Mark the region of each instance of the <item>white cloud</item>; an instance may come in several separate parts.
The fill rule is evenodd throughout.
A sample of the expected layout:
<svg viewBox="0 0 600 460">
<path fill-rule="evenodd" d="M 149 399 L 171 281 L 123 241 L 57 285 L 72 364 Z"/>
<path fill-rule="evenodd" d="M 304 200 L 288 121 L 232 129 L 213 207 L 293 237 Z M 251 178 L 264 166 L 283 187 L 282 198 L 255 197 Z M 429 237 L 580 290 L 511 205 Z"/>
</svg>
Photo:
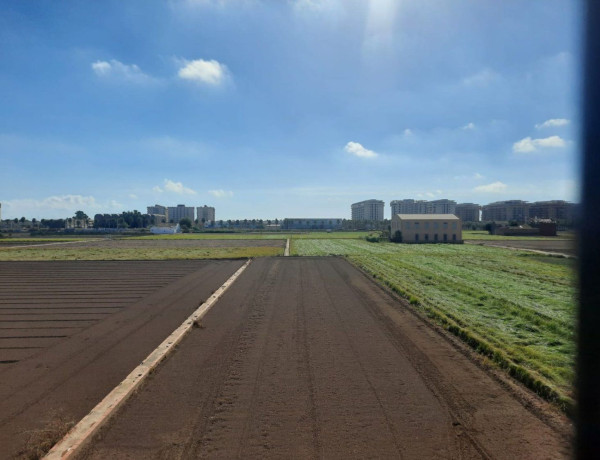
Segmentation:
<svg viewBox="0 0 600 460">
<path fill-rule="evenodd" d="M 200 59 L 191 61 L 185 60 L 177 60 L 182 66 L 178 72 L 178 76 L 182 79 L 213 86 L 219 86 L 225 82 L 230 76 L 228 68 L 224 65 L 215 60 L 207 60 Z"/>
<path fill-rule="evenodd" d="M 403 135 L 406 137 L 409 137 L 413 135 L 413 134 L 412 130 L 408 128 L 403 131 Z"/>
<path fill-rule="evenodd" d="M 196 195 L 197 193 L 196 191 L 183 185 L 182 182 L 175 182 L 165 178 L 164 183 L 164 191 L 170 192 L 182 195 Z M 159 187 L 155 187 L 155 189 L 159 189 Z"/>
<path fill-rule="evenodd" d="M 134 199 L 138 199 L 138 196 L 135 194 L 129 194 L 129 198 Z"/>
<path fill-rule="evenodd" d="M 363 158 L 374 158 L 378 156 L 377 153 L 364 147 L 359 143 L 351 141 L 347 143 L 344 149 L 347 153 Z"/>
<path fill-rule="evenodd" d="M 570 124 L 570 120 L 566 119 L 550 119 L 540 124 L 536 124 L 534 128 L 538 129 L 566 126 L 566 125 Z"/>
<path fill-rule="evenodd" d="M 563 147 L 567 144 L 563 139 L 558 136 L 550 136 L 550 137 L 538 139 L 532 139 L 531 137 L 527 137 L 513 144 L 513 152 L 518 153 L 529 153 L 538 151 L 539 148 L 558 148 Z"/>
<path fill-rule="evenodd" d="M 94 213 L 117 211 L 123 208 L 121 204 L 113 200 L 104 203 L 100 203 L 92 196 L 87 196 L 66 194 L 52 196 L 41 199 L 22 199 L 10 200 L 2 202 L 3 208 L 3 217 L 8 219 L 8 216 L 18 217 L 22 216 L 31 217 L 37 216 L 43 218 L 62 218 L 71 217 L 76 211 L 81 210 L 92 217 Z"/>
<path fill-rule="evenodd" d="M 97 61 L 91 64 L 91 67 L 98 77 L 105 78 L 114 78 L 138 84 L 146 84 L 156 82 L 157 80 L 141 71 L 141 69 L 135 64 L 128 65 L 112 58 L 110 61 Z"/>
<path fill-rule="evenodd" d="M 465 125 L 460 129 L 464 130 L 471 130 L 475 129 L 475 124 L 471 122 Z"/>
<path fill-rule="evenodd" d="M 484 178 L 486 177 L 481 174 L 477 172 L 476 172 L 473 177 L 478 180 L 480 180 Z"/>
<path fill-rule="evenodd" d="M 224 198 L 233 197 L 233 195 L 234 195 L 232 191 L 226 191 L 222 189 L 218 189 L 214 190 L 209 190 L 209 192 L 208 193 L 217 198 Z"/>
<path fill-rule="evenodd" d="M 151 189 L 155 192 L 159 193 L 163 193 L 163 191 L 159 186 L 155 186 Z"/>
<path fill-rule="evenodd" d="M 505 191 L 507 187 L 507 185 L 499 181 L 490 184 L 478 186 L 473 189 L 473 191 L 477 192 L 490 193 L 499 193 Z"/>
<path fill-rule="evenodd" d="M 501 77 L 497 72 L 486 68 L 477 73 L 470 76 L 466 77 L 462 80 L 463 84 L 467 86 L 478 86 L 483 87 L 488 85 Z"/>
</svg>

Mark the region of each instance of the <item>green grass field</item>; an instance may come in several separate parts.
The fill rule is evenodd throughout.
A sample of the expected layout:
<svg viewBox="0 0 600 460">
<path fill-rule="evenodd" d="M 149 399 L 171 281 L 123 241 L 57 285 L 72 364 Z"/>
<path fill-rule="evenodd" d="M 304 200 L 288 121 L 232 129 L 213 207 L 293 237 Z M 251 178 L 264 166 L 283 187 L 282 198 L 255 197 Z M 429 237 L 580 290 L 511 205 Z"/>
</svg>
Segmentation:
<svg viewBox="0 0 600 460">
<path fill-rule="evenodd" d="M 540 394 L 567 409 L 571 408 L 574 372 L 573 367 L 575 352 L 575 273 L 572 260 L 561 258 L 509 251 L 499 248 L 464 245 L 400 245 L 389 243 L 370 243 L 359 240 L 295 240 L 291 249 L 292 255 L 343 255 L 366 272 L 405 298 L 415 307 L 456 335 L 515 377 Z"/>
<path fill-rule="evenodd" d="M 0 250 L 0 261 L 41 261 L 64 260 L 162 260 L 185 259 L 209 259 L 232 258 L 245 258 L 275 256 L 283 256 L 283 247 L 237 247 L 233 248 L 223 247 L 174 248 L 170 249 L 164 248 L 71 248 L 66 244 L 65 246 L 53 246 L 46 248 L 41 247 L 31 248 L 9 249 Z"/>
<path fill-rule="evenodd" d="M 364 239 L 370 232 L 312 232 L 308 233 L 217 233 L 142 236 L 126 238 L 138 240 L 225 239 L 256 239 L 279 240 L 291 238 L 291 255 L 309 256 L 335 255 L 344 256 L 379 282 L 405 298 L 417 309 L 456 335 L 519 380 L 545 397 L 568 409 L 572 406 L 575 319 L 576 301 L 574 260 L 569 259 L 476 245 L 405 245 L 389 243 L 369 243 Z M 240 258 L 283 255 L 283 247 L 146 247 L 142 248 L 112 247 L 75 247 L 69 244 L 18 248 L 2 247 L 0 242 L 0 260 L 22 261 L 75 260 L 150 260 L 173 259 Z M 13 238 L 1 240 L 16 243 L 50 243 L 76 241 L 80 238 Z M 475 239 L 480 232 L 465 232 L 464 239 Z M 489 239 L 484 232 L 480 238 Z M 504 239 L 521 237 L 498 237 Z"/>
<path fill-rule="evenodd" d="M 249 239 L 275 239 L 282 240 L 290 238 L 295 239 L 358 239 L 363 238 L 369 234 L 369 232 L 316 232 L 294 233 L 277 232 L 273 233 L 193 233 L 170 235 L 154 235 L 127 237 L 134 240 L 140 239 L 147 240 L 182 239 L 240 239 L 244 240 Z"/>
<path fill-rule="evenodd" d="M 40 244 L 51 243 L 64 242 L 81 241 L 85 241 L 85 238 L 61 237 L 44 237 L 40 238 L 32 237 L 25 238 L 0 238 L 0 246 L 3 244 L 7 245 L 26 244 Z"/>
<path fill-rule="evenodd" d="M 530 241 L 535 240 L 539 241 L 570 240 L 574 238 L 573 233 L 559 233 L 556 237 L 540 236 L 513 236 L 491 235 L 486 231 L 463 230 L 462 234 L 463 236 L 463 240 L 487 240 L 518 241 L 516 240 Z"/>
</svg>

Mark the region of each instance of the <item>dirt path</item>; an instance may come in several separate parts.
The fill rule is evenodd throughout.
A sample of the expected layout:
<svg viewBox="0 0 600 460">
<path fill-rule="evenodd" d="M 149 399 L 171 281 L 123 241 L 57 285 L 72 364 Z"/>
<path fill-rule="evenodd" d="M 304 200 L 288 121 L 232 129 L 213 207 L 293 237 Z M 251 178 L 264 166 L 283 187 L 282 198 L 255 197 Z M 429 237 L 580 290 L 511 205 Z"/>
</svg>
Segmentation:
<svg viewBox="0 0 600 460">
<path fill-rule="evenodd" d="M 519 250 L 523 250 L 540 253 L 546 255 L 560 255 L 568 257 L 576 257 L 576 241 L 573 239 L 566 239 L 562 240 L 558 240 L 476 240 L 465 240 L 465 243 L 474 245 L 499 247 L 508 249 Z"/>
<path fill-rule="evenodd" d="M 87 458 L 374 458 L 568 458 L 567 422 L 556 431 L 524 407 L 512 394 L 343 259 L 333 258 L 276 258 L 256 260 L 204 319 L 204 328 L 194 329 L 176 351 L 129 402 L 83 455 Z"/>
<path fill-rule="evenodd" d="M 0 263 L 0 358 L 0 428 L 0 458 L 9 458 L 22 448 L 31 434 L 43 428 L 58 414 L 69 420 L 77 421 L 91 409 L 135 367 L 205 299 L 242 265 L 244 261 L 163 261 L 159 262 L 54 262 Z"/>
</svg>

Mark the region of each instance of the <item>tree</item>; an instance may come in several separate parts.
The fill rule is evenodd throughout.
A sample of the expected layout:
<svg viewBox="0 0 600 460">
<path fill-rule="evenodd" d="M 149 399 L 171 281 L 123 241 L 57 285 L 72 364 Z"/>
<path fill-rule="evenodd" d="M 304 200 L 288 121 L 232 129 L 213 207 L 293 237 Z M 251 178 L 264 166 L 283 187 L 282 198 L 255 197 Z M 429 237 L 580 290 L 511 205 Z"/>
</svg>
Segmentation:
<svg viewBox="0 0 600 460">
<path fill-rule="evenodd" d="M 78 212 L 77 210 L 74 216 L 75 219 L 80 220 L 88 219 L 88 217 L 84 212 L 79 210 Z"/>
<path fill-rule="evenodd" d="M 192 222 L 190 218 L 184 217 L 179 222 L 179 224 L 182 228 L 183 229 L 189 230 L 191 228 L 192 224 Z"/>
<path fill-rule="evenodd" d="M 398 243 L 402 243 L 402 233 L 400 230 L 396 230 L 393 235 L 391 239 L 392 242 Z"/>
</svg>

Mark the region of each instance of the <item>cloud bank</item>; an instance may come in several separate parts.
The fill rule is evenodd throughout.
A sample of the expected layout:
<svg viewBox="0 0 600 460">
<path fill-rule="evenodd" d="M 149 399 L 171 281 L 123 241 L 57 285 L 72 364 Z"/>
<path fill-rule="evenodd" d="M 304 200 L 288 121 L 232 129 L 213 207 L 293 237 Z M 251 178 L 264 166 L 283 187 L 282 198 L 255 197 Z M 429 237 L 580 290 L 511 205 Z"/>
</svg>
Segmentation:
<svg viewBox="0 0 600 460">
<path fill-rule="evenodd" d="M 182 182 L 175 182 L 165 178 L 163 188 L 155 186 L 151 189 L 155 192 L 161 193 L 165 192 L 169 192 L 181 195 L 196 195 L 197 193 L 196 191 L 183 185 Z"/>
<path fill-rule="evenodd" d="M 536 124 L 535 127 L 536 129 L 540 129 L 565 126 L 569 124 L 570 124 L 570 120 L 562 118 L 558 119 L 550 119 L 540 124 Z"/>
<path fill-rule="evenodd" d="M 560 137 L 555 135 L 546 138 L 534 139 L 527 137 L 513 144 L 513 152 L 518 153 L 532 153 L 537 151 L 542 148 L 557 148 L 564 147 L 567 143 Z"/>
<path fill-rule="evenodd" d="M 178 71 L 178 75 L 181 79 L 211 86 L 221 86 L 230 76 L 228 68 L 224 65 L 215 60 L 208 60 L 198 59 L 193 61 L 184 60 L 182 61 L 183 65 Z"/>
<path fill-rule="evenodd" d="M 233 197 L 234 194 L 233 191 L 226 191 L 222 189 L 217 189 L 215 190 L 209 190 L 208 194 L 210 194 L 216 198 L 228 198 Z"/>
<path fill-rule="evenodd" d="M 137 84 L 146 84 L 156 82 L 156 79 L 146 74 L 135 64 L 128 65 L 112 58 L 110 61 L 97 61 L 91 64 L 91 68 L 98 77 L 105 79 L 116 79 Z"/>
<path fill-rule="evenodd" d="M 350 154 L 362 158 L 374 158 L 378 156 L 377 153 L 364 147 L 359 143 L 350 141 L 352 142 L 348 142 L 344 148 L 345 151 Z"/>
<path fill-rule="evenodd" d="M 477 192 L 490 193 L 499 193 L 505 191 L 507 187 L 507 185 L 499 181 L 490 184 L 478 186 L 473 189 L 473 191 Z"/>
</svg>

